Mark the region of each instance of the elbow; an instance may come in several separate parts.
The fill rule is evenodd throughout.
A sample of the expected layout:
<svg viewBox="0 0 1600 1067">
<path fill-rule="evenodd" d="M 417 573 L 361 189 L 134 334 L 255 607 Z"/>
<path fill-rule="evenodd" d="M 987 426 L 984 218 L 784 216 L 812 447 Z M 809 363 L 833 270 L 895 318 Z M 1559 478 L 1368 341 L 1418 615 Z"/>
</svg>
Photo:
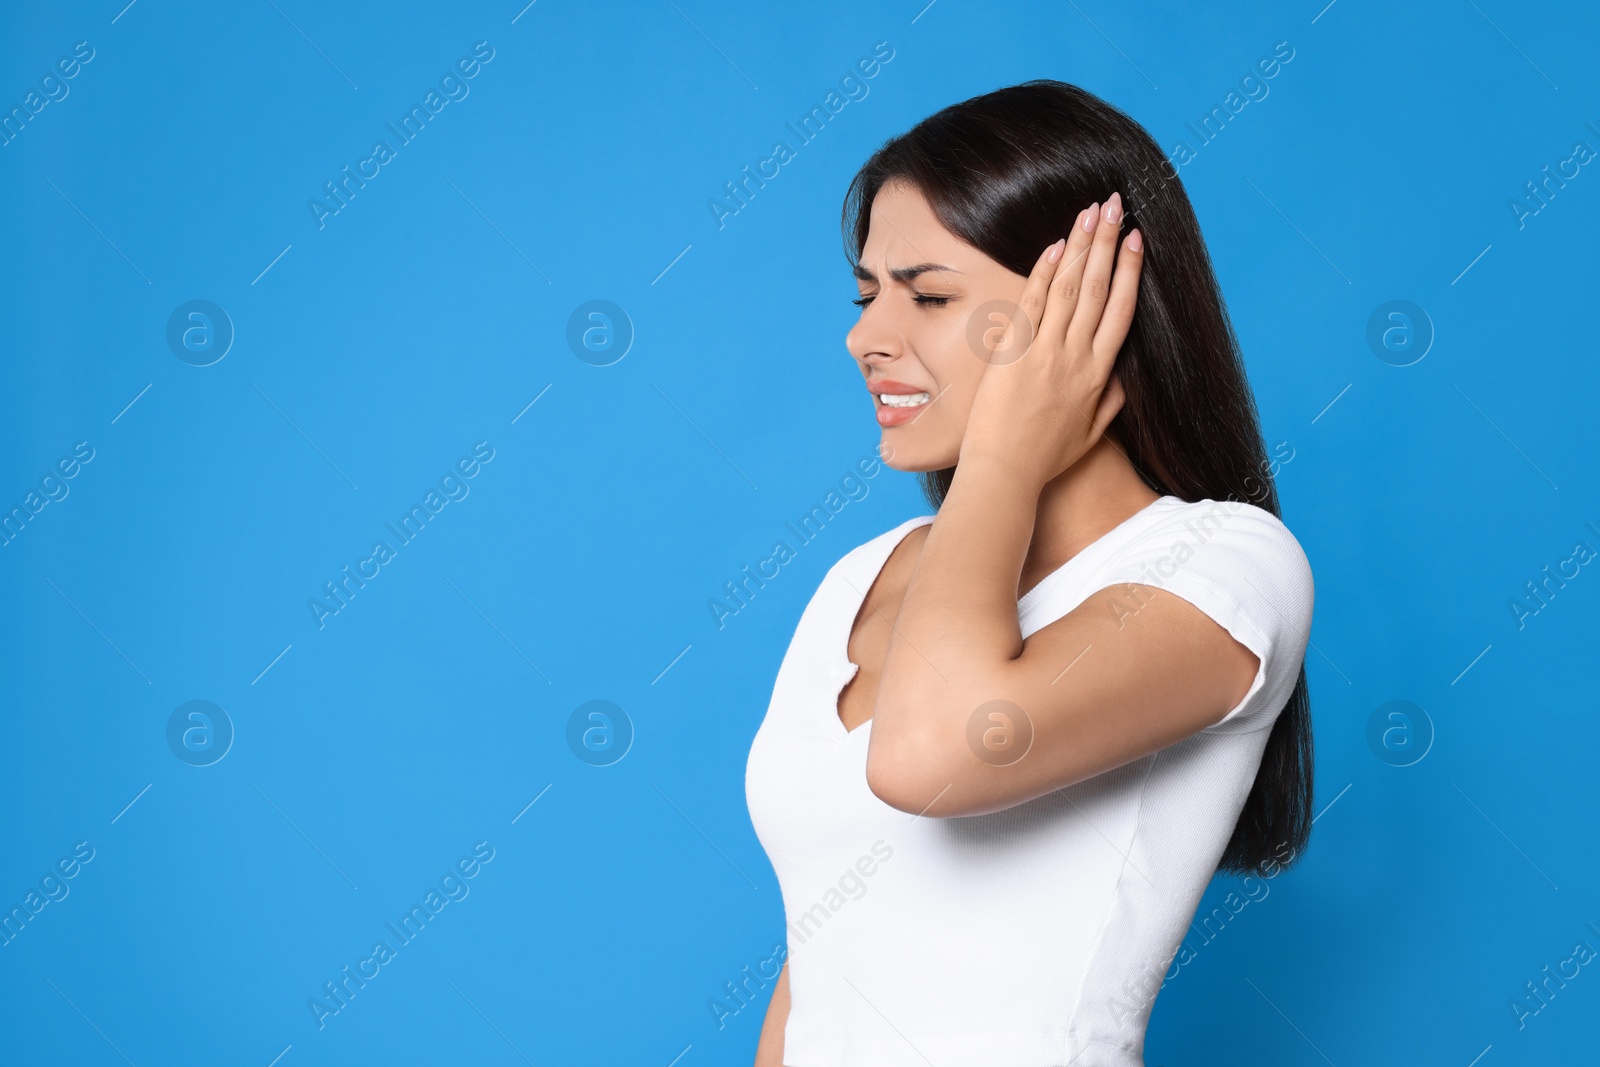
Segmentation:
<svg viewBox="0 0 1600 1067">
<path fill-rule="evenodd" d="M 926 744 L 912 744 L 874 736 L 870 739 L 866 767 L 866 779 L 869 790 L 882 802 L 895 809 L 912 815 L 949 816 L 963 813 L 953 809 L 949 802 L 957 781 L 949 756 Z"/>
<path fill-rule="evenodd" d="M 868 757 L 866 779 L 869 790 L 877 799 L 892 808 L 916 815 L 920 810 L 913 800 L 917 790 L 912 787 L 907 774 L 891 760 Z"/>
</svg>

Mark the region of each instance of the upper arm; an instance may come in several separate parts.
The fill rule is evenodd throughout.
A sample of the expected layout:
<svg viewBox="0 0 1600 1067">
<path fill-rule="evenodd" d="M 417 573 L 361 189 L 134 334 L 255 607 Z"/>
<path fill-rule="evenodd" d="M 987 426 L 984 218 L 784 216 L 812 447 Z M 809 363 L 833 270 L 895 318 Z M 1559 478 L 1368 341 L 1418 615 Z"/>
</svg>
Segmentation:
<svg viewBox="0 0 1600 1067">
<path fill-rule="evenodd" d="M 1125 764 L 1210 727 L 1256 728 L 1281 710 L 1299 670 L 1309 630 L 1311 591 L 1309 566 L 1292 536 L 1266 512 L 1234 517 L 1197 550 L 1173 562 L 1171 531 L 1159 531 L 1126 549 L 1090 583 L 1095 589 L 1074 608 L 1026 638 L 1019 656 L 970 677 L 947 677 L 945 697 L 922 718 L 922 727 L 892 749 L 869 750 L 868 781 L 879 797 L 897 808 L 938 816 L 969 815 L 999 810 Z"/>
</svg>

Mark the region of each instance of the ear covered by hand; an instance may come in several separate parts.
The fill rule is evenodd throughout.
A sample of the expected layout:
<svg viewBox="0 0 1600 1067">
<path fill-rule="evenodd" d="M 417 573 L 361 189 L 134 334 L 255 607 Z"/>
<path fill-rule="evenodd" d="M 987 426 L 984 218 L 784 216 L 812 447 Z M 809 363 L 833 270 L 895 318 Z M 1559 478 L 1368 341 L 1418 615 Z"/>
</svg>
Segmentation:
<svg viewBox="0 0 1600 1067">
<path fill-rule="evenodd" d="M 1120 194 L 1114 192 L 1103 205 L 1094 203 L 1077 215 L 1069 235 L 1043 250 L 1025 284 L 1016 315 L 1000 333 L 996 351 L 1006 350 L 1019 336 L 1032 337 L 1020 358 L 990 361 L 979 384 L 961 446 L 961 457 L 994 460 L 1041 487 L 1077 461 L 1098 441 L 1125 401 L 1123 386 L 1111 370 L 1131 325 L 1144 256 L 1143 234 L 1136 228 L 1117 241 L 1123 213 Z"/>
</svg>

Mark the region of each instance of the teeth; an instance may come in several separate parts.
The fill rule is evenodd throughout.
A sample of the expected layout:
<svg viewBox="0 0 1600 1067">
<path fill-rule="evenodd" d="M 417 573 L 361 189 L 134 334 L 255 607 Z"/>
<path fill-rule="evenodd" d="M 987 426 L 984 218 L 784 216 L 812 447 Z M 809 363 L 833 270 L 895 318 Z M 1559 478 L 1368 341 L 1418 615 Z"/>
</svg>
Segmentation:
<svg viewBox="0 0 1600 1067">
<path fill-rule="evenodd" d="M 885 406 L 894 407 L 913 407 L 927 403 L 930 399 L 930 394 L 926 392 L 907 395 L 880 394 L 879 398 Z"/>
</svg>

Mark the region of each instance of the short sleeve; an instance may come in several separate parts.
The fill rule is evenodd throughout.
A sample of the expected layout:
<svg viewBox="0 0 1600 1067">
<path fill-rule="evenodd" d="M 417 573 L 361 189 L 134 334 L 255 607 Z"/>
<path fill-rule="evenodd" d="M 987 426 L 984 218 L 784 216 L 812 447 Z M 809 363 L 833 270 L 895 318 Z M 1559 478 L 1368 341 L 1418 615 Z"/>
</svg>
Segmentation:
<svg viewBox="0 0 1600 1067">
<path fill-rule="evenodd" d="M 1241 702 L 1207 730 L 1218 733 L 1269 728 L 1294 691 L 1308 644 L 1314 593 L 1310 565 L 1298 541 L 1276 515 L 1247 502 L 1206 500 L 1183 503 L 1140 531 L 1109 558 L 1092 581 L 1090 591 L 1132 582 L 1162 588 L 1195 605 L 1259 658 L 1257 676 Z"/>
</svg>

